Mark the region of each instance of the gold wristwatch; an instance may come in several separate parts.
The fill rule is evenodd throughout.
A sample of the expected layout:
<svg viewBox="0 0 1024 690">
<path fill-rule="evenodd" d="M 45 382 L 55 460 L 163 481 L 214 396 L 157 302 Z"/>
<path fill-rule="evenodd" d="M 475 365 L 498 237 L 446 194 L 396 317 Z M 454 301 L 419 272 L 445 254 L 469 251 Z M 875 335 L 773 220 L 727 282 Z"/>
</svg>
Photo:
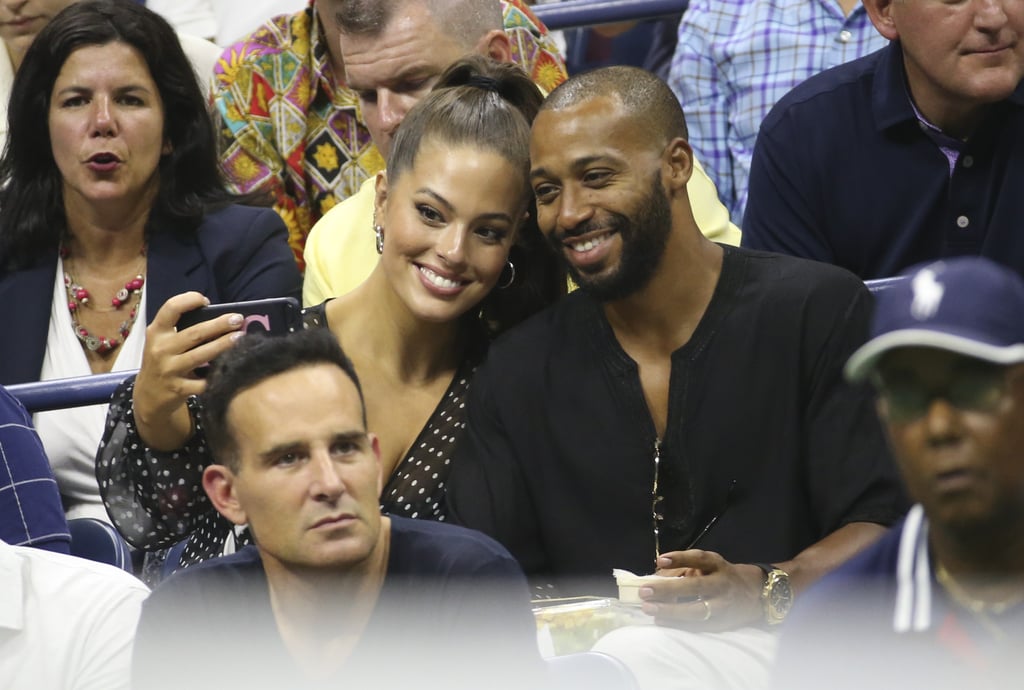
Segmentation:
<svg viewBox="0 0 1024 690">
<path fill-rule="evenodd" d="M 794 597 L 788 573 L 774 565 L 769 564 L 755 563 L 765 574 L 765 578 L 761 594 L 761 598 L 765 619 L 768 624 L 773 625 L 781 623 L 785 618 L 792 606 Z"/>
</svg>

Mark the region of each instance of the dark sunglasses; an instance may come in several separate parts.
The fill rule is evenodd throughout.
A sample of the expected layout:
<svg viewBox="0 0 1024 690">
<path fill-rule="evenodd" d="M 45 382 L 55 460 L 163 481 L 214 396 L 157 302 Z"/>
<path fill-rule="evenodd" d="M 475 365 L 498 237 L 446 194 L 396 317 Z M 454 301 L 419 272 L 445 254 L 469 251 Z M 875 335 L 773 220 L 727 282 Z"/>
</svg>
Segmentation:
<svg viewBox="0 0 1024 690">
<path fill-rule="evenodd" d="M 953 371 L 948 380 L 941 385 L 929 386 L 915 377 L 897 374 L 888 376 L 877 371 L 872 375 L 871 379 L 883 404 L 881 408 L 883 416 L 890 422 L 903 423 L 915 421 L 924 417 L 934 400 L 942 399 L 958 410 L 974 412 L 993 412 L 1002 400 L 1007 387 L 1007 373 L 1010 367 L 979 362 Z"/>
</svg>

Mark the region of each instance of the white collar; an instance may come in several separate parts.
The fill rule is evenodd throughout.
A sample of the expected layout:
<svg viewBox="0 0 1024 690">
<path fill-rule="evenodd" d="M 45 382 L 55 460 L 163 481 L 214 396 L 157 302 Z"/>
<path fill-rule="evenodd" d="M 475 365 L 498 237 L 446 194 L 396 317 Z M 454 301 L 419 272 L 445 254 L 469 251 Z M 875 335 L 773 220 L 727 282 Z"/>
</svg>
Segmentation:
<svg viewBox="0 0 1024 690">
<path fill-rule="evenodd" d="M 922 505 L 918 504 L 912 507 L 906 518 L 900 539 L 897 567 L 897 587 L 893 621 L 894 630 L 899 633 L 924 631 L 930 628 L 932 615 L 932 580 L 928 549 L 928 524 Z"/>
</svg>

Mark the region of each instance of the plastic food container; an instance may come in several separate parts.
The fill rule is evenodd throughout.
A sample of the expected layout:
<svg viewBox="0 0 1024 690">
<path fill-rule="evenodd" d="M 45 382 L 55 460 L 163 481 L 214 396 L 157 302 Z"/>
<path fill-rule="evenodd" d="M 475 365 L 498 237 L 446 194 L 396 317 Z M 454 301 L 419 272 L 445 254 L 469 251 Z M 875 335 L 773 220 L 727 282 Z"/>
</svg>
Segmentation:
<svg viewBox="0 0 1024 690">
<path fill-rule="evenodd" d="M 628 625 L 647 624 L 652 622 L 650 617 L 640 612 L 637 607 L 625 605 L 613 598 L 579 597 L 568 599 L 535 601 L 533 610 L 537 626 L 539 646 L 543 655 L 549 657 L 590 650 L 599 638 L 614 629 Z"/>
</svg>

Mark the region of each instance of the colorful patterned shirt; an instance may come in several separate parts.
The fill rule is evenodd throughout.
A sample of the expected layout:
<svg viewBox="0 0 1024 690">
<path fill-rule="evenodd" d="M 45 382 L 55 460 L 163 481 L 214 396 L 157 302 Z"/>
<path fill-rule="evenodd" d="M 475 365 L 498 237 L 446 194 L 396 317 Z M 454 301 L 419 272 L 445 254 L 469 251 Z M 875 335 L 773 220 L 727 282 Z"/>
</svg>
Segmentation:
<svg viewBox="0 0 1024 690">
<path fill-rule="evenodd" d="M 225 50 L 215 68 L 213 104 L 219 120 L 221 164 L 233 192 L 241 194 L 265 193 L 272 196 L 274 207 L 289 227 L 289 242 L 301 267 L 305 238 L 315 222 L 335 204 L 357 192 L 362 182 L 383 168 L 384 163 L 359 115 L 356 95 L 334 76 L 323 34 L 311 4 L 305 11 L 273 18 L 254 33 Z M 502 1 L 505 27 L 511 40 L 513 60 L 525 68 L 542 88 L 549 90 L 566 79 L 564 61 L 546 28 L 520 0 Z"/>
<path fill-rule="evenodd" d="M 692 0 L 682 19 L 669 80 L 686 113 L 691 145 L 718 189 L 719 195 L 729 210 L 734 223 L 740 224 L 746 202 L 750 160 L 762 119 L 781 97 L 809 76 L 882 48 L 888 41 L 875 30 L 863 6 L 858 4 L 847 18 L 836 0 Z"/>
</svg>

